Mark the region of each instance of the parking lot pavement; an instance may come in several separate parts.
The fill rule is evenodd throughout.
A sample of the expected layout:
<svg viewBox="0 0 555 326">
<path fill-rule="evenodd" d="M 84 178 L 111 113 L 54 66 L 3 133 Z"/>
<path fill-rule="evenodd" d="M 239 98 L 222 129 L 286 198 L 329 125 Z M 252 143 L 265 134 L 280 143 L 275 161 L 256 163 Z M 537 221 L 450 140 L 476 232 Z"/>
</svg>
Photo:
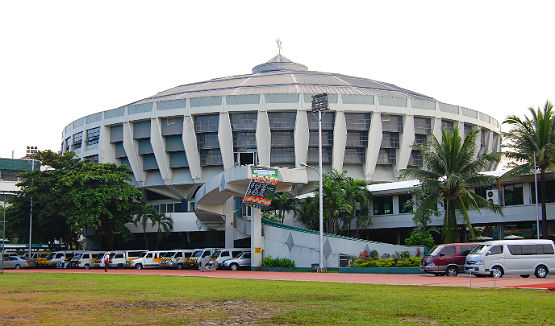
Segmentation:
<svg viewBox="0 0 555 326">
<path fill-rule="evenodd" d="M 509 288 L 520 287 L 524 288 L 555 289 L 555 275 L 551 274 L 546 278 L 540 279 L 532 277 L 528 278 L 522 278 L 517 275 L 507 275 L 502 278 L 478 277 L 470 277 L 466 275 L 460 275 L 456 277 L 436 276 L 429 274 L 354 274 L 332 273 L 286 272 L 235 271 L 220 270 L 210 271 L 186 270 L 140 270 L 118 269 L 109 269 L 108 274 L 139 275 L 162 275 L 171 276 L 225 278 L 261 280 L 303 281 L 371 284 L 406 285 L 429 286 L 467 287 L 480 288 Z M 96 273 L 105 274 L 104 270 L 48 269 L 30 269 L 18 271 L 12 270 L 6 272 L 23 273 Z"/>
</svg>

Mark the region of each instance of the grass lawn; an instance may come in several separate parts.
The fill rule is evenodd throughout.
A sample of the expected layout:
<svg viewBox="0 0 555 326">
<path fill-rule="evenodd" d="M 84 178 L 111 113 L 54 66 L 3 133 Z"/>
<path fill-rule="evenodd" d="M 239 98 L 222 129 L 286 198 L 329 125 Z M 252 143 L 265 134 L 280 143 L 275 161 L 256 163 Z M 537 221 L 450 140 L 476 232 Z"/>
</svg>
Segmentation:
<svg viewBox="0 0 555 326">
<path fill-rule="evenodd" d="M 0 325 L 226 325 L 504 325 L 555 325 L 555 294 L 542 290 L 518 289 L 477 289 L 300 282 L 242 280 L 140 275 L 6 273 L 0 276 Z"/>
</svg>

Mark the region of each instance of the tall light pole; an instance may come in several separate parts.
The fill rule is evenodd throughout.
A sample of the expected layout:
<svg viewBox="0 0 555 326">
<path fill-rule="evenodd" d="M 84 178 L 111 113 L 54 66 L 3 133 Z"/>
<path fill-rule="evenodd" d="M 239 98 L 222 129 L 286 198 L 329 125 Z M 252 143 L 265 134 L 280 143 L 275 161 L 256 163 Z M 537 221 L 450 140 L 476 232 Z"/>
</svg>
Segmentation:
<svg viewBox="0 0 555 326">
<path fill-rule="evenodd" d="M 2 250 L 1 267 L 1 271 L 3 275 L 4 269 L 4 263 L 5 243 L 5 225 L 6 207 L 7 195 L 4 191 L 3 193 L 4 197 L 3 208 L 3 223 L 2 242 Z"/>
<path fill-rule="evenodd" d="M 536 153 L 534 150 L 534 169 L 535 189 L 535 204 L 536 210 L 537 230 L 537 238 L 540 239 L 540 232 L 539 221 L 538 202 L 538 195 L 537 178 L 537 174 L 536 157 Z"/>
<path fill-rule="evenodd" d="M 318 111 L 318 118 L 319 156 L 319 225 L 319 230 L 320 234 L 319 237 L 320 260 L 319 265 L 318 272 L 323 272 L 327 270 L 324 265 L 323 242 L 323 181 L 322 146 L 322 120 L 323 112 L 329 110 L 327 93 L 323 93 L 312 96 L 312 111 L 314 114 Z"/>
<path fill-rule="evenodd" d="M 32 217 L 33 211 L 32 213 L 33 207 L 33 198 L 31 194 L 30 199 L 30 209 L 29 224 L 30 222 L 29 229 L 29 241 L 28 256 L 30 260 L 32 256 Z M 32 158 L 32 163 L 31 172 L 35 171 L 34 170 L 35 164 L 35 160 L 36 159 Z M 31 183 L 31 188 L 33 187 L 33 183 L 34 179 L 32 176 Z"/>
</svg>

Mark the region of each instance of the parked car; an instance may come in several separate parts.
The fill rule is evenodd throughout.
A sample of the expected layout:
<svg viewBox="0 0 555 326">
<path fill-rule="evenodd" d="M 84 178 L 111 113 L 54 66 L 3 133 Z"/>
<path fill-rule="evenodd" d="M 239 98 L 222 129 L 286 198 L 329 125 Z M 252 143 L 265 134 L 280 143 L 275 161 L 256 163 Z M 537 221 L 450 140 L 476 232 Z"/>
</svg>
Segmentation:
<svg viewBox="0 0 555 326">
<path fill-rule="evenodd" d="M 511 273 L 520 274 L 521 277 L 525 278 L 529 277 L 532 273 L 538 278 L 545 278 L 549 272 L 555 270 L 555 249 L 553 241 L 549 240 L 498 240 L 485 242 L 476 247 L 466 258 L 465 271 L 477 275 L 486 276 L 501 277 L 507 273 Z"/>
<path fill-rule="evenodd" d="M 477 243 L 452 243 L 450 244 L 443 244 L 435 246 L 427 255 L 422 258 L 420 268 L 422 272 L 438 275 L 456 276 L 460 272 L 464 272 L 464 268 L 466 256 L 479 244 Z"/>
<path fill-rule="evenodd" d="M 236 258 L 227 260 L 223 262 L 223 267 L 227 269 L 229 269 L 233 271 L 236 271 L 241 268 L 246 268 L 251 266 L 251 253 L 249 252 L 244 252 Z"/>
<path fill-rule="evenodd" d="M 167 252 L 163 257 L 161 265 L 166 268 L 176 268 L 180 270 L 186 268 L 190 268 L 189 260 L 195 250 L 181 249 L 172 250 Z"/>
<path fill-rule="evenodd" d="M 8 257 L 4 257 L 4 262 L 3 260 L 4 268 L 9 269 L 16 269 L 18 270 L 22 268 L 26 268 L 35 267 L 36 265 L 35 263 L 28 260 L 25 260 L 17 256 L 6 256 Z"/>
<path fill-rule="evenodd" d="M 94 267 L 104 268 L 107 257 L 109 262 L 108 265 L 109 268 L 122 268 L 129 267 L 132 262 L 146 252 L 146 250 L 117 250 L 113 251 L 105 252 L 101 260 L 94 263 Z"/>
<path fill-rule="evenodd" d="M 210 258 L 215 251 L 219 249 L 216 248 L 206 248 L 201 251 L 197 251 L 194 256 L 190 259 L 191 266 L 196 269 L 200 269 L 207 266 L 208 262 L 209 262 Z"/>
<path fill-rule="evenodd" d="M 129 267 L 138 269 L 149 268 L 157 268 L 162 267 L 162 262 L 165 255 L 167 251 L 147 251 L 140 257 L 131 261 Z"/>
<path fill-rule="evenodd" d="M 224 261 L 238 257 L 241 254 L 245 252 L 250 251 L 250 249 L 244 248 L 231 248 L 229 249 L 219 249 L 214 252 L 211 256 L 208 263 L 208 267 L 214 267 L 217 269 L 223 268 L 223 263 Z"/>
<path fill-rule="evenodd" d="M 103 251 L 86 251 L 81 254 L 77 255 L 72 258 L 72 263 L 76 268 L 80 268 L 89 269 L 93 267 L 95 263 L 97 263 L 103 256 L 105 252 Z"/>
</svg>

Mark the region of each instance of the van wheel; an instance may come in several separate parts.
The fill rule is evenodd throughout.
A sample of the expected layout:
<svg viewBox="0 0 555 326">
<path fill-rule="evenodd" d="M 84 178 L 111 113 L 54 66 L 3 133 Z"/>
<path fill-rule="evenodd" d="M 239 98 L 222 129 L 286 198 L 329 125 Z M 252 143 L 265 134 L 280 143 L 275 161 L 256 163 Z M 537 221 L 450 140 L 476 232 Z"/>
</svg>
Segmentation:
<svg viewBox="0 0 555 326">
<path fill-rule="evenodd" d="M 135 267 L 136 269 L 141 270 L 143 268 L 142 264 L 136 264 Z"/>
<path fill-rule="evenodd" d="M 238 264 L 232 264 L 231 263 L 230 268 L 232 271 L 237 271 L 239 268 Z"/>
<path fill-rule="evenodd" d="M 21 269 L 21 265 L 17 264 L 16 266 L 15 264 L 15 269 L 17 270 Z"/>
<path fill-rule="evenodd" d="M 84 269 L 88 269 L 86 270 L 90 269 L 90 265 L 89 264 L 85 264 Z"/>
<path fill-rule="evenodd" d="M 537 267 L 535 271 L 535 276 L 538 278 L 544 278 L 546 277 L 548 273 L 548 268 L 543 265 L 541 265 Z"/>
<path fill-rule="evenodd" d="M 178 264 L 177 267 L 178 270 L 183 270 L 183 264 Z"/>
<path fill-rule="evenodd" d="M 446 269 L 446 276 L 457 276 L 458 272 L 457 268 L 453 266 L 451 266 Z"/>
<path fill-rule="evenodd" d="M 501 278 L 503 275 L 503 271 L 501 267 L 496 266 L 491 269 L 491 275 L 496 278 Z"/>
<path fill-rule="evenodd" d="M 526 274 L 519 275 L 523 278 L 527 278 L 531 275 L 527 274 Z"/>
</svg>

